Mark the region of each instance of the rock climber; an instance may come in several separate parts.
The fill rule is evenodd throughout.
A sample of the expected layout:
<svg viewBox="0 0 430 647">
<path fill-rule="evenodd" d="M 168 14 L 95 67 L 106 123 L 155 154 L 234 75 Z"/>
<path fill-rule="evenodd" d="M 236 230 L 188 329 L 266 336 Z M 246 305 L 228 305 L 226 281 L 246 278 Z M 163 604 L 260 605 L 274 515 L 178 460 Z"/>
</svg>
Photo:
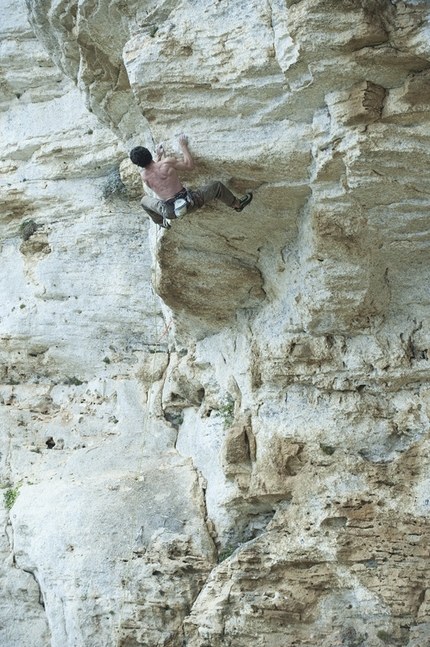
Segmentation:
<svg viewBox="0 0 430 647">
<path fill-rule="evenodd" d="M 144 184 L 155 192 L 158 198 L 146 196 L 142 198 L 141 205 L 154 222 L 160 226 L 169 229 L 170 225 L 168 221 L 186 213 L 194 211 L 210 201 L 217 199 L 233 209 L 237 212 L 241 212 L 252 200 L 252 193 L 248 192 L 244 198 L 236 198 L 232 192 L 219 181 L 214 181 L 196 190 L 189 190 L 183 186 L 177 171 L 192 171 L 194 167 L 194 161 L 188 149 L 188 138 L 182 134 L 179 138 L 179 145 L 183 154 L 183 161 L 172 157 L 163 157 L 164 152 L 163 145 L 159 144 L 156 148 L 156 161 L 154 161 L 151 153 L 147 148 L 139 146 L 132 149 L 129 154 L 131 161 L 141 169 L 141 177 Z"/>
</svg>

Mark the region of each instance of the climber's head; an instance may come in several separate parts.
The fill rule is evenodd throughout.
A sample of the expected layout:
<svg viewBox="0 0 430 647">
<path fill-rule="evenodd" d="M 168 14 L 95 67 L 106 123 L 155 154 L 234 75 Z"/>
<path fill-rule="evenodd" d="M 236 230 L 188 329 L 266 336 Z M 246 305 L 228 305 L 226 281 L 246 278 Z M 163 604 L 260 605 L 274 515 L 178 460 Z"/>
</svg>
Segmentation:
<svg viewBox="0 0 430 647">
<path fill-rule="evenodd" d="M 130 151 L 129 157 L 133 163 L 140 167 L 145 167 L 151 163 L 153 159 L 150 151 L 146 148 L 141 146 L 137 146 Z"/>
</svg>

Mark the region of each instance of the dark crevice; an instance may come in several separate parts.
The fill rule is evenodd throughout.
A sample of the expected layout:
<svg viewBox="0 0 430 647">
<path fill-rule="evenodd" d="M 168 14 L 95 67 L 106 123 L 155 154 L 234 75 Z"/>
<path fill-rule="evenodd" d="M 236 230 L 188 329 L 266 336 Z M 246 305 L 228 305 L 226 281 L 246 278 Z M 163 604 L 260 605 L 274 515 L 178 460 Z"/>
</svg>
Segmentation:
<svg viewBox="0 0 430 647">
<path fill-rule="evenodd" d="M 37 585 L 39 592 L 39 598 L 38 602 L 45 610 L 45 604 L 43 595 L 42 590 L 40 586 L 40 584 L 34 572 L 28 569 L 22 568 L 21 570 L 25 573 L 31 576 Z"/>
</svg>

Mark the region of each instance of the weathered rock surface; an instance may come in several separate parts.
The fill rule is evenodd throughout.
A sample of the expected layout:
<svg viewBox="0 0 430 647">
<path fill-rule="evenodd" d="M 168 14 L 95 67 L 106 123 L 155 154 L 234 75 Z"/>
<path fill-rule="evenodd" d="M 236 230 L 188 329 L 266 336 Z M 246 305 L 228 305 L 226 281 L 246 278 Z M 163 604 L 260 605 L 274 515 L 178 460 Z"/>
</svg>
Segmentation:
<svg viewBox="0 0 430 647">
<path fill-rule="evenodd" d="M 319 0 L 114 2 L 30 0 L 4 0 L 0 57 L 2 145 L 1 240 L 1 480 L 12 509 L 4 508 L 1 546 L 0 643 L 6 647 L 182 646 L 199 647 L 297 646 L 334 647 L 430 646 L 429 313 L 429 232 L 430 6 L 422 0 Z M 193 188 L 217 177 L 238 194 L 253 189 L 255 199 L 240 216 L 217 203 L 174 222 L 171 230 L 161 233 L 141 215 L 139 174 L 126 159 L 130 146 L 163 140 L 168 154 L 178 154 L 177 135 L 187 132 L 197 168 L 183 180 Z"/>
</svg>

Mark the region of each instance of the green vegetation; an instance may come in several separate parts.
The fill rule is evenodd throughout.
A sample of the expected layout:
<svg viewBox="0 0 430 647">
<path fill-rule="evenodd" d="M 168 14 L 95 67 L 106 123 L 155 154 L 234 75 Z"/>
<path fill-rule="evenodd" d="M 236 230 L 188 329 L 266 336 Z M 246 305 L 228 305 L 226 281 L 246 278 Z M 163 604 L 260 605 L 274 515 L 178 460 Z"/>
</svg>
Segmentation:
<svg viewBox="0 0 430 647">
<path fill-rule="evenodd" d="M 227 545 L 224 549 L 220 551 L 218 558 L 218 563 L 221 563 L 231 556 L 234 552 L 236 550 L 237 546 L 229 545 Z"/>
<path fill-rule="evenodd" d="M 409 636 L 403 636 L 403 638 L 396 638 L 384 630 L 379 630 L 376 634 L 377 638 L 383 642 L 387 645 L 402 645 L 406 647 L 409 643 Z"/>
<path fill-rule="evenodd" d="M 7 489 L 5 493 L 3 494 L 4 504 L 7 509 L 10 510 L 13 506 L 19 494 L 19 488 L 20 488 L 22 484 L 20 482 L 16 487 L 12 489 L 12 488 Z"/>
<path fill-rule="evenodd" d="M 389 644 L 391 641 L 392 643 L 392 637 L 389 633 L 384 630 L 379 630 L 376 635 L 377 635 L 378 638 L 386 644 Z"/>
<path fill-rule="evenodd" d="M 233 399 L 229 396 L 226 404 L 220 407 L 220 408 L 216 414 L 217 417 L 221 417 L 223 420 L 223 425 L 224 429 L 228 429 L 233 423 L 234 419 L 234 409 L 235 403 Z"/>
<path fill-rule="evenodd" d="M 118 167 L 115 167 L 107 176 L 105 182 L 102 189 L 102 197 L 108 201 L 114 198 L 126 199 L 127 195 L 127 191 L 125 186 L 122 182 Z"/>
<path fill-rule="evenodd" d="M 19 229 L 19 233 L 21 237 L 24 241 L 28 240 L 31 236 L 36 231 L 38 227 L 36 223 L 33 219 L 26 219 L 20 224 Z"/>
<path fill-rule="evenodd" d="M 155 35 L 158 30 L 158 26 L 152 26 L 150 32 L 150 37 L 153 38 L 154 38 Z"/>
<path fill-rule="evenodd" d="M 182 411 L 179 411 L 175 413 L 170 413 L 166 412 L 165 414 L 165 418 L 168 422 L 174 426 L 176 430 L 178 430 L 180 425 L 182 425 L 184 421 Z"/>
<path fill-rule="evenodd" d="M 321 443 L 320 442 L 320 447 L 324 454 L 325 453 L 327 455 L 332 455 L 336 450 L 336 448 L 332 446 Z"/>
<path fill-rule="evenodd" d="M 103 360 L 104 363 L 106 364 L 110 364 L 111 362 L 111 360 L 106 356 Z"/>
<path fill-rule="evenodd" d="M 71 385 L 78 386 L 83 384 L 83 382 L 81 381 L 76 377 L 75 376 L 71 377 L 67 376 L 65 382 L 63 382 L 67 385 Z"/>
</svg>

